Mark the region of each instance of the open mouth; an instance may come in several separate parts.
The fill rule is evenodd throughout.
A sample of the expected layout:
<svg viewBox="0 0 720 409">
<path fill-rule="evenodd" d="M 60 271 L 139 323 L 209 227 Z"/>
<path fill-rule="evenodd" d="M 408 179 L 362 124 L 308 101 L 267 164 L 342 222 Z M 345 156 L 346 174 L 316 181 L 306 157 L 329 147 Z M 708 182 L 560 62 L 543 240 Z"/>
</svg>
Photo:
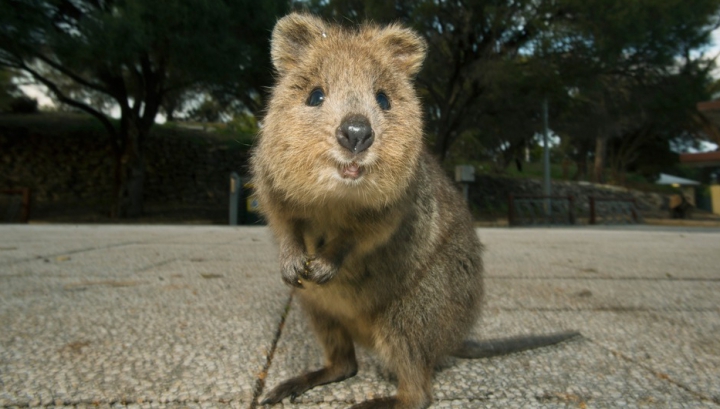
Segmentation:
<svg viewBox="0 0 720 409">
<path fill-rule="evenodd" d="M 362 176 L 364 172 L 363 167 L 354 162 L 344 166 L 340 169 L 340 173 L 343 178 L 354 180 Z"/>
</svg>

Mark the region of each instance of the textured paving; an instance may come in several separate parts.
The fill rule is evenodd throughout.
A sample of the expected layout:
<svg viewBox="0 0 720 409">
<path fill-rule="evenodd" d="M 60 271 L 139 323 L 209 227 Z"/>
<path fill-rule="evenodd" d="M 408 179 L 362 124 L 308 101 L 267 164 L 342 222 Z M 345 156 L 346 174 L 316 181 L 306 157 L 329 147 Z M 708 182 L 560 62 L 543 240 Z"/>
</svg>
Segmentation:
<svg viewBox="0 0 720 409">
<path fill-rule="evenodd" d="M 322 364 L 322 355 L 296 303 L 279 278 L 276 248 L 264 227 L 6 226 L 0 226 L 0 407 L 117 408 L 254 408 L 259 396 L 284 379 Z M 481 229 L 477 231 L 486 245 L 487 303 L 475 337 L 484 338 L 577 329 L 584 337 L 558 346 L 508 356 L 479 360 L 446 359 L 434 379 L 434 408 L 597 407 L 720 408 L 720 230 L 642 227 L 585 229 Z M 275 406 L 288 408 L 341 408 L 369 398 L 395 393 L 394 380 L 367 351 L 359 351 L 360 372 L 355 378 L 309 391 L 292 403 Z"/>
</svg>

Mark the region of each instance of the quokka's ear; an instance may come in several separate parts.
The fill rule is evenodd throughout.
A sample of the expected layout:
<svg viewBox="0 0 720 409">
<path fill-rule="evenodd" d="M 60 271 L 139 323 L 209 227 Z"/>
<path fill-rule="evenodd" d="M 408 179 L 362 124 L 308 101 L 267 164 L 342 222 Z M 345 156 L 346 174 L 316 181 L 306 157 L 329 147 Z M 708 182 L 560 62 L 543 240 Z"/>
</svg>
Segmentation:
<svg viewBox="0 0 720 409">
<path fill-rule="evenodd" d="M 271 56 L 273 64 L 277 70 L 281 75 L 297 66 L 313 41 L 323 37 L 326 31 L 326 27 L 323 21 L 316 17 L 307 14 L 293 13 L 284 17 L 277 22 L 273 30 L 271 44 Z"/>
<path fill-rule="evenodd" d="M 379 34 L 379 41 L 382 46 L 391 53 L 393 63 L 401 70 L 407 73 L 408 76 L 414 76 L 420 71 L 427 52 L 427 43 L 421 36 L 414 31 L 395 24 L 393 24 L 381 30 Z"/>
</svg>

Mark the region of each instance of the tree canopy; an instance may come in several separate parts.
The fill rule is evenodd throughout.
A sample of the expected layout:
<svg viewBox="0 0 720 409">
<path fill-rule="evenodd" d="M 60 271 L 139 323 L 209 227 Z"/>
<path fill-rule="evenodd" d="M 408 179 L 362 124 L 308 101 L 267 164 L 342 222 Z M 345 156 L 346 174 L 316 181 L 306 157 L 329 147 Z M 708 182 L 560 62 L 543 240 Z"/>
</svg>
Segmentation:
<svg viewBox="0 0 720 409">
<path fill-rule="evenodd" d="M 183 0 L 152 1 L 136 0 L 7 0 L 0 3 L 0 66 L 23 71 L 48 88 L 59 101 L 95 116 L 107 129 L 116 160 L 117 204 L 115 211 L 118 215 L 136 215 L 142 213 L 142 195 L 144 176 L 144 140 L 161 106 L 172 97 L 181 96 L 183 90 L 198 87 L 218 93 L 234 91 L 233 98 L 249 110 L 258 111 L 262 105 L 263 88 L 270 80 L 268 36 L 277 16 L 284 12 L 284 4 L 280 2 Z M 90 101 L 93 94 L 111 100 L 120 110 L 119 125 L 115 125 L 108 114 Z"/>
</svg>

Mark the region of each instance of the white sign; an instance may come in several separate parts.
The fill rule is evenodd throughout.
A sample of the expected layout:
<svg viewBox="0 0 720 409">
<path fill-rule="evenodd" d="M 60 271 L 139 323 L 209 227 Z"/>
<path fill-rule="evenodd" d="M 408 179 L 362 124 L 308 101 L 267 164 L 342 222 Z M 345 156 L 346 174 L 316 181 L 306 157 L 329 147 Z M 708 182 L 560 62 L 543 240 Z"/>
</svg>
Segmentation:
<svg viewBox="0 0 720 409">
<path fill-rule="evenodd" d="M 455 178 L 456 182 L 475 182 L 475 170 L 474 166 L 470 165 L 460 165 L 455 167 Z"/>
</svg>

